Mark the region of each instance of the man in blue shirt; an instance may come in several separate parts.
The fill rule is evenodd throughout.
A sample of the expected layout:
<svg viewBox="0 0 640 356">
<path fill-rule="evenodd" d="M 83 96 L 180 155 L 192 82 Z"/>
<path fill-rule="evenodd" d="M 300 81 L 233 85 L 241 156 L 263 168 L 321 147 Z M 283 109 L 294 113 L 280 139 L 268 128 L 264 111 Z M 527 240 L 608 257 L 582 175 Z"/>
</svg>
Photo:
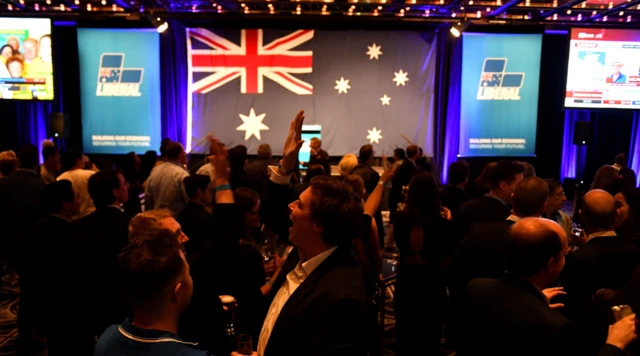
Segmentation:
<svg viewBox="0 0 640 356">
<path fill-rule="evenodd" d="M 627 79 L 625 75 L 621 73 L 621 69 L 624 65 L 624 63 L 620 61 L 614 61 L 612 64 L 613 73 L 608 78 L 612 80 L 613 83 L 626 83 Z"/>
<path fill-rule="evenodd" d="M 99 339 L 94 352 L 94 356 L 143 355 L 158 355 L 206 356 L 211 354 L 195 348 L 196 344 L 183 341 L 177 334 L 179 318 L 191 301 L 193 290 L 193 284 L 189 271 L 189 267 L 179 241 L 174 233 L 167 229 L 151 229 L 135 237 L 119 256 L 117 266 L 118 276 L 127 301 L 133 312 L 133 319 L 127 319 L 120 325 L 111 325 Z"/>
</svg>

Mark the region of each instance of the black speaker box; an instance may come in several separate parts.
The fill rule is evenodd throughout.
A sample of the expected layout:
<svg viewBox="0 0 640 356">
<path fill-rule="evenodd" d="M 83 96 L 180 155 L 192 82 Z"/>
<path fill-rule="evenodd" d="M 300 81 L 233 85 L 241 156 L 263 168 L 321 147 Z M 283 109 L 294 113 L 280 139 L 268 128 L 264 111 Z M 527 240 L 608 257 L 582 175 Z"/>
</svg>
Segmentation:
<svg viewBox="0 0 640 356">
<path fill-rule="evenodd" d="M 580 145 L 590 145 L 592 136 L 591 123 L 587 121 L 576 121 L 574 124 L 573 140 L 573 144 Z"/>
<path fill-rule="evenodd" d="M 48 137 L 59 138 L 69 138 L 69 120 L 67 114 L 59 113 L 51 113 L 49 118 Z"/>
</svg>

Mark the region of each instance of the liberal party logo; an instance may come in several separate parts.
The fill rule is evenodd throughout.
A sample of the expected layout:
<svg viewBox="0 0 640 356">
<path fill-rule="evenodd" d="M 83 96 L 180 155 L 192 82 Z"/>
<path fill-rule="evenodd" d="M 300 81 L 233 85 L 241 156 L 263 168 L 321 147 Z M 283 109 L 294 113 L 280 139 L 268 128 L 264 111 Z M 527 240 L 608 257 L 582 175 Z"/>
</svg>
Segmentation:
<svg viewBox="0 0 640 356">
<path fill-rule="evenodd" d="M 144 68 L 124 68 L 124 53 L 102 53 L 100 60 L 100 64 L 98 72 L 98 79 L 96 96 L 135 97 L 139 97 L 141 94 L 139 89 L 143 79 Z"/>
<path fill-rule="evenodd" d="M 520 100 L 519 91 L 523 85 L 525 73 L 521 72 L 506 72 L 507 58 L 485 58 L 483 68 L 481 75 L 479 87 L 477 95 L 477 100 Z"/>
</svg>

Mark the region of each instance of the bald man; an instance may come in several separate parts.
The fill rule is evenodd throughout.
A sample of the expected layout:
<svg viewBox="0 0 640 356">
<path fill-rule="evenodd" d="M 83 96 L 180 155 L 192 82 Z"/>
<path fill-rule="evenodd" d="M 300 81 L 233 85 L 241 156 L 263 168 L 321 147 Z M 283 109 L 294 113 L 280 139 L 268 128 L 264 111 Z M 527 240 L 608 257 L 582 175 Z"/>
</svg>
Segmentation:
<svg viewBox="0 0 640 356">
<path fill-rule="evenodd" d="M 504 239 L 505 266 L 506 272 L 498 279 L 475 279 L 466 286 L 463 303 L 461 307 L 461 331 L 457 355 L 531 356 L 536 355 L 586 355 L 585 350 L 580 349 L 583 343 L 574 323 L 549 305 L 549 299 L 561 292 L 557 289 L 543 289 L 547 286 L 555 282 L 563 270 L 567 248 L 567 236 L 563 229 L 556 223 L 550 220 L 539 218 L 525 218 L 515 223 Z M 624 355 L 623 349 L 635 338 L 634 320 L 630 318 L 615 325 L 616 330 L 607 340 L 607 344 L 601 350 L 600 355 Z"/>
<path fill-rule="evenodd" d="M 588 339 L 595 343 L 604 341 L 608 315 L 598 315 L 593 312 L 592 297 L 597 290 L 604 288 L 615 290 L 622 288 L 630 279 L 636 266 L 640 261 L 640 251 L 630 242 L 615 234 L 614 227 L 617 216 L 614 198 L 608 193 L 602 190 L 595 189 L 588 192 L 583 199 L 583 206 L 579 213 L 581 219 L 585 226 L 587 234 L 587 242 L 576 251 L 571 253 L 567 259 L 567 265 L 561 279 L 561 283 L 565 288 L 567 295 L 565 314 L 575 321 L 580 323 L 588 328 L 589 335 Z"/>
</svg>

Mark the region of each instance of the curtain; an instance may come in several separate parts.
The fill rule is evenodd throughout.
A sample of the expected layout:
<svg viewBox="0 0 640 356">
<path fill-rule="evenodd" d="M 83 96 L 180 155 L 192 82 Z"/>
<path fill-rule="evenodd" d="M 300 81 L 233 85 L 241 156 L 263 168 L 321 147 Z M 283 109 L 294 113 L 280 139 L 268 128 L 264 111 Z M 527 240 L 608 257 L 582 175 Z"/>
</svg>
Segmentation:
<svg viewBox="0 0 640 356">
<path fill-rule="evenodd" d="M 169 138 L 174 141 L 180 142 L 186 147 L 187 120 L 188 70 L 186 35 L 186 29 L 179 21 L 170 21 L 168 30 L 161 34 L 160 44 L 161 58 L 160 63 L 161 81 L 162 85 L 161 92 L 162 99 L 161 116 L 162 138 Z"/>
<path fill-rule="evenodd" d="M 640 169 L 640 113 L 636 112 L 633 115 L 632 129 L 631 134 L 631 141 L 629 153 L 629 165 L 637 174 Z M 637 185 L 640 185 L 640 178 L 637 183 Z"/>
</svg>

